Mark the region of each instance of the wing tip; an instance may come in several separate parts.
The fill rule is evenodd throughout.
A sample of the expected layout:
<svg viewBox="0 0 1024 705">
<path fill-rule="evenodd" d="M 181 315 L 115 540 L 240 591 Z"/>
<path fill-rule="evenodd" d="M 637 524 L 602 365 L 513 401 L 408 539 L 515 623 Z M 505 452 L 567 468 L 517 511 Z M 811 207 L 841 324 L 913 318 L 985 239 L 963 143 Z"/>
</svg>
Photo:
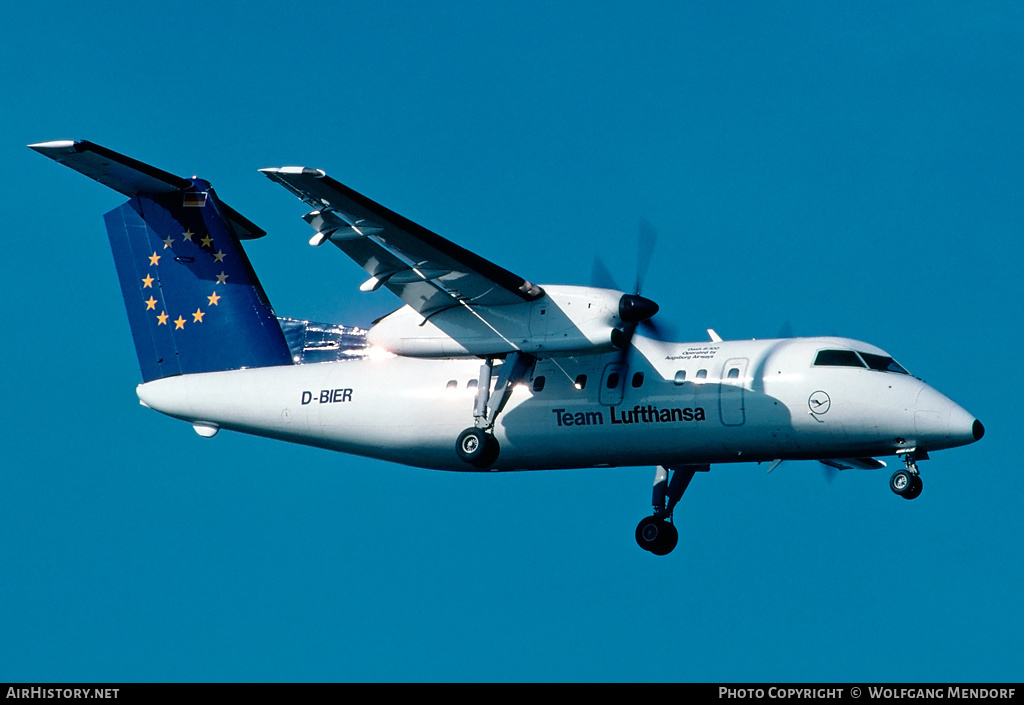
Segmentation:
<svg viewBox="0 0 1024 705">
<path fill-rule="evenodd" d="M 276 174 L 299 175 L 305 175 L 312 176 L 316 178 L 322 178 L 326 177 L 326 172 L 320 169 L 298 166 L 283 166 L 281 167 L 271 167 L 259 169 L 260 172 L 270 176 Z"/>
<path fill-rule="evenodd" d="M 43 154 L 58 153 L 69 153 L 75 151 L 77 147 L 81 142 L 74 140 L 53 140 L 26 145 L 27 147 Z"/>
</svg>

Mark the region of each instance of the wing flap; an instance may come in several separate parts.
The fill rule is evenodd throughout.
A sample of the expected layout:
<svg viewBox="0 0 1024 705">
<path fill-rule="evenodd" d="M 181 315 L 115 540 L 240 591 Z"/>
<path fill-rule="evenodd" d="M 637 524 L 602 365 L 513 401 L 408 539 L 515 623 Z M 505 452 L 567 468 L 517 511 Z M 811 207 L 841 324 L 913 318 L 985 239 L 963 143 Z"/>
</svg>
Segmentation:
<svg viewBox="0 0 1024 705">
<path fill-rule="evenodd" d="M 880 469 L 886 467 L 886 462 L 870 457 L 864 458 L 823 459 L 818 461 L 825 465 L 839 470 L 854 469 L 863 469 L 867 470 Z"/>
</svg>

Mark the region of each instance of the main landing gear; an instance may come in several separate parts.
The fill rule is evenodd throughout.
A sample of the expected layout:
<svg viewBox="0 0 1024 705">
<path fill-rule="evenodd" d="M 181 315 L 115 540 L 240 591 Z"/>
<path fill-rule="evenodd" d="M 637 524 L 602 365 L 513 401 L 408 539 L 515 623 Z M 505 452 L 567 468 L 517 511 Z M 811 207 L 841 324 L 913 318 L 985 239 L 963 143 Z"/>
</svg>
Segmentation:
<svg viewBox="0 0 1024 705">
<path fill-rule="evenodd" d="M 502 365 L 492 394 L 491 386 L 494 358 L 487 358 L 481 366 L 474 406 L 474 426 L 463 430 L 458 437 L 455 446 L 457 456 L 474 469 L 485 470 L 494 466 L 500 453 L 499 443 L 493 434 L 495 420 L 507 402 L 515 385 L 528 378 L 537 359 L 525 353 L 517 352 L 508 355 Z"/>
<path fill-rule="evenodd" d="M 694 474 L 710 470 L 710 464 L 671 467 L 659 465 L 656 469 L 652 500 L 654 514 L 642 520 L 638 525 L 635 533 L 636 541 L 640 547 L 656 555 L 666 555 L 674 549 L 678 541 L 678 532 L 671 521 L 674 508 L 681 498 Z"/>
<path fill-rule="evenodd" d="M 923 483 L 920 477 L 916 460 L 921 459 L 927 459 L 927 454 L 919 454 L 912 451 L 902 455 L 906 467 L 893 473 L 889 482 L 890 489 L 896 494 L 908 500 L 914 499 L 920 495 L 923 489 Z"/>
<path fill-rule="evenodd" d="M 500 449 L 497 439 L 490 433 L 481 428 L 472 427 L 465 430 L 460 434 L 456 443 L 456 452 L 463 461 L 479 469 L 485 469 L 491 466 L 497 459 Z"/>
</svg>

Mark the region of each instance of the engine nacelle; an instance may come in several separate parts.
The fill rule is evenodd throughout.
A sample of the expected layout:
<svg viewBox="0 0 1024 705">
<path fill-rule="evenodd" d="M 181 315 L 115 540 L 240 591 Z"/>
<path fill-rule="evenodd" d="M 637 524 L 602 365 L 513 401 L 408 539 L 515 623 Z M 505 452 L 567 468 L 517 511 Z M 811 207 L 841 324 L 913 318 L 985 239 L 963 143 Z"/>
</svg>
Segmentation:
<svg viewBox="0 0 1024 705">
<path fill-rule="evenodd" d="M 519 351 L 535 354 L 570 353 L 590 353 L 612 349 L 612 330 L 623 326 L 619 311 L 624 292 L 590 287 L 544 285 L 545 295 L 536 301 L 500 306 L 460 305 L 424 316 L 407 305 L 380 320 L 368 331 L 367 342 L 400 355 L 414 357 L 457 357 L 499 355 Z"/>
</svg>

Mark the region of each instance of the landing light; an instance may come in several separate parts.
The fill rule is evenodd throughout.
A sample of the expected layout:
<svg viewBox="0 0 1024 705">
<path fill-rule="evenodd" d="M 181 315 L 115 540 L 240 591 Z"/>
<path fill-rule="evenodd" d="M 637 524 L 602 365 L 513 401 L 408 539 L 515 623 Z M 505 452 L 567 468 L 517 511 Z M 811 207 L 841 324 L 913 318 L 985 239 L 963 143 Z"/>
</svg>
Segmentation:
<svg viewBox="0 0 1024 705">
<path fill-rule="evenodd" d="M 366 350 L 366 358 L 373 360 L 379 360 L 392 358 L 397 356 L 394 353 L 378 346 L 369 346 Z"/>
</svg>

